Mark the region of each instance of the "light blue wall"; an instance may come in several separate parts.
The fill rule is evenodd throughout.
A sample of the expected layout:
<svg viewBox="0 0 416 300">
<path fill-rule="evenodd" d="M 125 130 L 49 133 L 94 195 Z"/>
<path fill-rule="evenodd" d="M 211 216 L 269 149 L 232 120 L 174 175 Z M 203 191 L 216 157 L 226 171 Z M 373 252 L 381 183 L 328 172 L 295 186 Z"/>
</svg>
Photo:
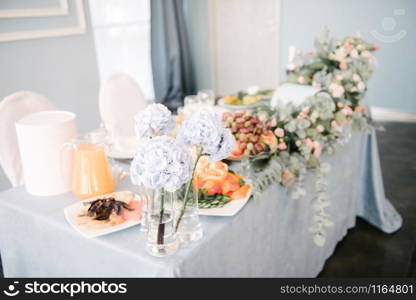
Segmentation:
<svg viewBox="0 0 416 300">
<path fill-rule="evenodd" d="M 45 95 L 61 109 L 75 112 L 78 117 L 78 125 L 80 133 L 95 128 L 99 124 L 98 107 L 98 70 L 96 60 L 94 44 L 90 25 L 88 20 L 87 34 L 63 37 L 38 39 L 9 42 L 0 42 L 0 99 L 14 92 L 22 90 L 30 90 Z M 50 17 L 39 20 L 31 19 L 26 22 L 36 22 L 40 28 L 53 27 L 62 24 L 60 18 Z M 9 184 L 0 168 L 0 190 L 7 188 Z M 89 20 L 88 6 L 85 2 L 85 9 Z M 72 13 L 74 1 L 69 1 Z M 36 7 L 36 0 L 29 1 Z"/>
<path fill-rule="evenodd" d="M 287 64 L 288 52 L 288 46 L 294 45 L 302 50 L 312 50 L 313 38 L 326 24 L 336 37 L 342 37 L 359 31 L 367 40 L 380 45 L 381 49 L 376 54 L 379 65 L 369 84 L 368 100 L 371 105 L 388 108 L 412 112 L 416 112 L 416 29 L 416 1 L 412 0 L 323 0 L 282 0 L 281 41 L 281 62 L 283 75 L 283 67 Z M 393 43 L 386 43 L 375 38 L 371 34 L 372 29 L 382 33 L 391 35 L 404 29 L 407 34 L 404 38 Z M 384 17 L 394 17 L 396 24 L 396 29 L 389 31 L 383 30 L 382 22 Z M 404 15 L 394 15 L 394 9 L 404 9 Z"/>
<path fill-rule="evenodd" d="M 0 42 L 0 99 L 14 92 L 22 90 L 30 90 L 44 95 L 56 104 L 60 109 L 72 111 L 77 114 L 80 132 L 94 128 L 99 123 L 98 110 L 98 69 L 96 60 L 94 43 L 89 22 L 88 6 L 86 2 L 84 6 L 88 22 L 86 34 L 52 38 L 47 38 L 6 42 Z M 43 28 L 54 28 L 54 26 L 63 26 L 61 19 L 66 17 L 46 17 L 44 18 L 31 18 L 23 22 L 29 24 L 34 23 Z M 70 18 L 74 18 L 73 13 L 74 9 L 73 5 L 75 1 L 69 1 L 71 14 Z M 0 21 L 10 25 L 11 19 L 5 19 Z M 30 0 L 34 5 L 37 0 Z"/>
</svg>

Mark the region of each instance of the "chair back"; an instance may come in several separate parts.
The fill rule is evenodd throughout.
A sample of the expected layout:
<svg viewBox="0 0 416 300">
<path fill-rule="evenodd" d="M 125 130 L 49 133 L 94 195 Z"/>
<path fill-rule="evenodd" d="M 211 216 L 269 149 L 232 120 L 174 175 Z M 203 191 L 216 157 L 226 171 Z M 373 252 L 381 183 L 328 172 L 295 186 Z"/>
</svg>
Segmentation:
<svg viewBox="0 0 416 300">
<path fill-rule="evenodd" d="M 0 103 L 0 118 L 1 122 L 0 131 L 0 164 L 4 172 L 13 186 L 18 186 L 24 184 L 24 179 L 18 145 L 15 124 L 20 119 L 30 114 L 37 112 L 56 109 L 54 105 L 44 96 L 28 91 L 20 91 L 12 94 L 4 98 Z"/>
<path fill-rule="evenodd" d="M 102 121 L 105 127 L 114 138 L 134 136 L 135 135 L 134 124 L 134 116 L 140 111 L 146 108 L 147 104 L 147 101 L 140 87 L 134 79 L 130 75 L 123 73 L 115 73 L 110 76 L 100 88 L 99 99 L 99 108 Z"/>
</svg>

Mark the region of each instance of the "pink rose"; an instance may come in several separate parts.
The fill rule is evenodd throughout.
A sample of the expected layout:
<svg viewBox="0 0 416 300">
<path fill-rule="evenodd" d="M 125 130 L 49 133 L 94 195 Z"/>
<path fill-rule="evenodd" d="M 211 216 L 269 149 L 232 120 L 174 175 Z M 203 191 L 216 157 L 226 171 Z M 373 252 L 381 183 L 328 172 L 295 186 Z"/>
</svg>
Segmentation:
<svg viewBox="0 0 416 300">
<path fill-rule="evenodd" d="M 351 38 L 347 38 L 345 41 L 346 44 L 353 44 L 354 42 L 355 41 Z"/>
<path fill-rule="evenodd" d="M 300 140 L 297 140 L 295 143 L 297 147 L 300 147 L 302 143 Z"/>
<path fill-rule="evenodd" d="M 313 141 L 309 138 L 305 138 L 305 142 L 308 148 L 313 149 L 314 145 Z"/>
<path fill-rule="evenodd" d="M 353 50 L 353 46 L 351 44 L 348 44 L 344 45 L 345 52 L 349 53 L 350 52 Z"/>
<path fill-rule="evenodd" d="M 278 146 L 278 149 L 282 151 L 287 149 L 287 145 L 283 142 L 284 143 L 280 143 Z"/>
<path fill-rule="evenodd" d="M 258 117 L 261 122 L 266 122 L 268 119 L 268 115 L 266 114 L 260 114 Z"/>
<path fill-rule="evenodd" d="M 317 159 L 321 154 L 322 150 L 322 146 L 318 143 L 319 144 L 315 147 L 314 148 L 313 154 Z"/>
<path fill-rule="evenodd" d="M 274 132 L 276 136 L 281 138 L 282 137 L 284 136 L 284 130 L 281 128 L 276 128 Z"/>
<path fill-rule="evenodd" d="M 336 83 L 332 83 L 331 85 L 330 83 L 329 90 L 330 90 L 333 97 L 337 98 L 341 98 L 344 94 L 345 90 L 344 90 L 343 86 L 340 85 Z"/>
<path fill-rule="evenodd" d="M 339 66 L 341 70 L 345 70 L 347 67 L 347 62 L 344 60 L 342 60 L 339 65 Z"/>
<path fill-rule="evenodd" d="M 351 108 L 351 106 L 350 108 L 347 104 L 346 107 L 345 105 L 342 111 L 345 115 L 351 115 L 353 112 Z"/>
<path fill-rule="evenodd" d="M 298 83 L 302 84 L 305 83 L 305 80 L 303 76 L 300 76 L 298 79 Z"/>
</svg>

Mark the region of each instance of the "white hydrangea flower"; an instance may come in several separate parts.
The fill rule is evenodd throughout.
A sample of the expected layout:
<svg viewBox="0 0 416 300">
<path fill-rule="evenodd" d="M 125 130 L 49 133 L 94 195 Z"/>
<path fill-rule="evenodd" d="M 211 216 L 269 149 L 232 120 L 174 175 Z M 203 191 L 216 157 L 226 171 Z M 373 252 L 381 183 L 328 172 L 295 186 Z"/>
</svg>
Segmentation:
<svg viewBox="0 0 416 300">
<path fill-rule="evenodd" d="M 191 180 L 192 174 L 192 157 L 188 149 L 179 144 L 174 138 L 166 136 L 159 136 L 150 140 L 139 148 L 131 164 L 131 179 L 134 184 L 143 184 L 146 188 L 159 189 L 163 188 L 170 192 L 174 192 L 187 182 Z"/>
<path fill-rule="evenodd" d="M 212 111 L 208 110 L 200 110 L 193 115 L 189 120 L 185 120 L 179 130 L 177 138 L 180 142 L 190 146 L 194 145 L 197 146 L 201 146 L 204 150 L 217 145 L 220 143 L 222 132 L 223 134 L 224 127 L 220 118 L 217 114 Z"/>
<path fill-rule="evenodd" d="M 146 109 L 140 112 L 135 116 L 136 126 L 136 134 L 138 138 L 142 138 L 166 134 L 173 130 L 175 126 L 175 122 L 170 111 L 167 108 L 167 107 L 161 104 L 151 104 L 146 107 Z"/>
<path fill-rule="evenodd" d="M 234 148 L 236 141 L 230 129 L 224 128 L 222 133 L 221 136 L 219 143 L 216 145 L 209 147 L 206 148 L 205 151 L 209 155 L 208 159 L 213 162 L 225 159 L 230 156 Z"/>
</svg>

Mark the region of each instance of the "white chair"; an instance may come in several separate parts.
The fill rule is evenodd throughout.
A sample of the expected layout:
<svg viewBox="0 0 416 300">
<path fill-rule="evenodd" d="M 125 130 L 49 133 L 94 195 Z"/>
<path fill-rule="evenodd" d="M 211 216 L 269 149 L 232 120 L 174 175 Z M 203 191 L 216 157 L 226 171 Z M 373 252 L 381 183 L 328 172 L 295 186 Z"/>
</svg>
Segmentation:
<svg viewBox="0 0 416 300">
<path fill-rule="evenodd" d="M 15 122 L 29 114 L 41 111 L 56 109 L 54 105 L 44 96 L 28 91 L 20 91 L 12 94 L 4 98 L 0 103 L 0 118 L 1 122 L 0 131 L 0 165 L 13 186 L 18 186 L 24 183 L 23 173 L 21 163 L 15 126 Z"/>
<path fill-rule="evenodd" d="M 134 126 L 134 116 L 140 111 L 146 108 L 147 105 L 147 101 L 140 87 L 132 77 L 124 73 L 114 73 L 108 78 L 100 88 L 99 99 L 99 108 L 101 117 L 103 124 L 113 138 L 122 137 L 131 137 L 135 135 Z"/>
</svg>

